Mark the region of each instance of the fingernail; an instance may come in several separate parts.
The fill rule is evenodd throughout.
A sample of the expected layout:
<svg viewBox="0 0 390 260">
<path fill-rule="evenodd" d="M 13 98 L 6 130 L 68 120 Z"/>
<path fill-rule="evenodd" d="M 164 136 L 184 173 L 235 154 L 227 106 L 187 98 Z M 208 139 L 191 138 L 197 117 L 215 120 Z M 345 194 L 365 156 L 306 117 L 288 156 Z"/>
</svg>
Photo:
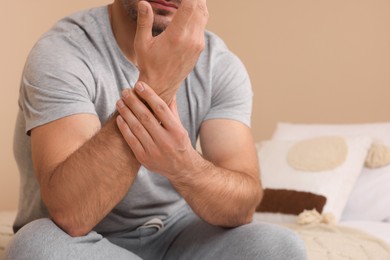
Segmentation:
<svg viewBox="0 0 390 260">
<path fill-rule="evenodd" d="M 118 108 L 123 108 L 125 106 L 123 101 L 122 100 L 118 100 L 117 103 Z"/>
<path fill-rule="evenodd" d="M 142 2 L 141 4 L 142 0 L 138 6 L 139 12 L 139 13 L 144 15 L 147 14 L 148 10 L 147 6 L 143 3 Z"/>
<path fill-rule="evenodd" d="M 129 91 L 130 90 L 126 89 L 122 91 L 122 95 L 125 99 L 126 98 L 129 96 Z"/>
<path fill-rule="evenodd" d="M 144 91 L 144 87 L 142 83 L 140 82 L 138 82 L 135 87 L 137 91 L 141 92 Z"/>
</svg>

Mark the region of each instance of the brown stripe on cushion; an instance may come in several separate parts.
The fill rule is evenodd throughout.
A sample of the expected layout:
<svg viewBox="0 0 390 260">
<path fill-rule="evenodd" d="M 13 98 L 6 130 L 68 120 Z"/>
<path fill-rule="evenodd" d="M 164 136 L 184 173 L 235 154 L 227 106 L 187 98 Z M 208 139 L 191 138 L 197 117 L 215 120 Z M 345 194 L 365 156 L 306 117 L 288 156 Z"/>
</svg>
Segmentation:
<svg viewBox="0 0 390 260">
<path fill-rule="evenodd" d="M 278 189 L 264 189 L 264 195 L 262 201 L 258 206 L 256 210 L 258 212 L 280 213 L 297 215 L 304 211 L 305 209 L 308 210 L 316 209 L 321 214 L 326 201 L 326 197 L 314 193 L 298 191 L 294 190 Z"/>
</svg>

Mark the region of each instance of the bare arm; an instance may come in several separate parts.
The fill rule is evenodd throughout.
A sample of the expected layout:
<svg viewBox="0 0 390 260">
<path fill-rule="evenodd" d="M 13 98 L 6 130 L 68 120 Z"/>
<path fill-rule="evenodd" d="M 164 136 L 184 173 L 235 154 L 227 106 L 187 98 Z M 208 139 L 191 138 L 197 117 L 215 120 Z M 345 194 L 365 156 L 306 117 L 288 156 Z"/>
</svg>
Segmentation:
<svg viewBox="0 0 390 260">
<path fill-rule="evenodd" d="M 35 171 L 40 184 L 42 198 L 54 221 L 69 234 L 75 236 L 82 235 L 88 232 L 113 209 L 130 188 L 135 178 L 140 165 L 127 145 L 113 120 L 109 121 L 102 129 L 98 118 L 92 115 L 83 114 L 66 117 L 36 128 L 32 130 L 32 151 Z M 204 40 L 204 28 L 207 21 L 207 8 L 204 0 L 183 0 L 181 5 L 172 23 L 163 34 L 158 37 L 152 37 L 151 32 L 153 17 L 151 6 L 145 1 L 140 2 L 140 10 L 135 43 L 140 71 L 140 77 L 148 81 L 156 87 L 156 91 L 168 103 L 172 100 L 180 84 L 192 69 L 203 48 Z M 204 8 L 203 12 L 199 12 L 199 8 Z"/>
<path fill-rule="evenodd" d="M 95 115 L 81 114 L 66 117 L 33 129 L 31 134 L 34 169 L 40 185 L 42 198 L 53 220 L 65 231 L 73 236 L 83 235 L 91 230 L 125 195 L 136 177 L 139 166 L 132 153 L 124 141 L 112 119 L 101 130 L 99 120 Z"/>
<path fill-rule="evenodd" d="M 162 99 L 158 97 L 154 91 L 144 83 L 137 83 L 135 93 L 129 90 L 127 96 L 120 101 L 118 123 L 121 132 L 140 163 L 150 170 L 167 177 L 198 215 L 211 224 L 230 227 L 248 223 L 251 219 L 256 207 L 260 201 L 262 192 L 259 177 L 257 159 L 253 140 L 249 128 L 238 122 L 231 120 L 211 120 L 204 122 L 201 128 L 201 143 L 204 153 L 204 158 L 193 149 L 187 133 L 181 123 L 177 113 L 175 101 L 171 103 L 168 107 Z M 137 95 L 146 101 L 153 113 L 138 99 Z"/>
<path fill-rule="evenodd" d="M 212 224 L 230 227 L 249 223 L 252 219 L 256 207 L 259 203 L 262 195 L 262 190 L 259 178 L 259 172 L 257 158 L 254 143 L 250 129 L 239 121 L 220 119 L 206 120 L 201 126 L 200 139 L 203 156 L 199 162 L 199 168 L 202 169 L 197 175 L 194 174 L 188 175 L 188 180 L 184 180 L 175 185 L 180 187 L 181 192 L 186 199 L 195 211 L 207 221 Z"/>
</svg>

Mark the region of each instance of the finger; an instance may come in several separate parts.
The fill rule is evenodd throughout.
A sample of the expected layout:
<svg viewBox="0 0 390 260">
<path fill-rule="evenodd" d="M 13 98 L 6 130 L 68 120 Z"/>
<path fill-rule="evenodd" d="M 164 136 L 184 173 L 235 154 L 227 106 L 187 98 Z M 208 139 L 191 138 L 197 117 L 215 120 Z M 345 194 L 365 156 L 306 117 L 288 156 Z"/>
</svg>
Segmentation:
<svg viewBox="0 0 390 260">
<path fill-rule="evenodd" d="M 137 119 L 137 123 L 141 125 L 148 133 L 152 139 L 161 129 L 160 121 L 155 117 L 146 104 L 141 101 L 142 97 L 137 97 L 137 94 L 133 91 L 129 89 L 125 89 L 122 93 L 122 99 L 135 118 Z M 130 128 L 134 131 L 132 127 L 136 127 L 138 126 L 133 126 L 129 124 Z"/>
<path fill-rule="evenodd" d="M 183 0 L 180 5 L 171 23 L 172 26 L 168 26 L 167 30 L 174 30 L 179 33 L 181 33 L 186 30 L 188 30 L 192 33 L 193 32 L 200 31 L 204 32 L 209 16 L 208 9 L 206 4 L 206 0 Z"/>
<path fill-rule="evenodd" d="M 204 40 L 204 35 L 209 16 L 208 9 L 206 4 L 206 0 L 198 0 L 198 3 L 196 7 L 196 11 L 191 19 L 192 19 L 189 29 L 193 35 L 199 35 L 199 39 Z"/>
<path fill-rule="evenodd" d="M 137 30 L 135 35 L 135 39 L 134 43 L 136 48 L 141 48 L 146 45 L 144 43 L 149 41 L 153 38 L 152 35 L 152 29 L 154 16 L 151 5 L 146 1 L 140 1 L 138 4 Z"/>
<path fill-rule="evenodd" d="M 196 7 L 198 0 L 183 0 L 180 4 L 180 5 L 170 25 L 167 29 L 167 32 L 171 31 L 172 29 L 177 30 L 178 33 L 181 33 L 186 30 L 191 21 L 191 18 L 195 11 L 196 11 Z"/>
<path fill-rule="evenodd" d="M 197 8 L 194 19 L 196 19 L 196 24 L 193 25 L 200 25 L 196 27 L 199 28 L 200 28 L 203 32 L 205 28 L 208 21 L 209 15 L 206 0 L 198 0 Z"/>
<path fill-rule="evenodd" d="M 133 135 L 137 138 L 144 149 L 146 151 L 148 150 L 147 149 L 153 141 L 153 140 L 149 133 L 138 119 L 129 108 L 125 104 L 121 99 L 117 103 L 117 109 L 120 115 L 124 120 L 128 127 L 131 131 Z"/>
<path fill-rule="evenodd" d="M 172 112 L 169 108 L 167 104 L 155 93 L 153 89 L 143 82 L 137 82 L 135 86 L 136 93 L 148 104 L 154 113 L 156 118 L 160 121 L 163 127 L 169 130 L 175 127 L 177 123 L 175 117 Z"/>
<path fill-rule="evenodd" d="M 131 131 L 127 124 L 124 120 L 122 116 L 118 115 L 116 119 L 117 125 L 120 131 L 126 142 L 129 146 L 138 160 L 139 155 L 146 153 L 142 145 L 136 137 Z"/>
</svg>

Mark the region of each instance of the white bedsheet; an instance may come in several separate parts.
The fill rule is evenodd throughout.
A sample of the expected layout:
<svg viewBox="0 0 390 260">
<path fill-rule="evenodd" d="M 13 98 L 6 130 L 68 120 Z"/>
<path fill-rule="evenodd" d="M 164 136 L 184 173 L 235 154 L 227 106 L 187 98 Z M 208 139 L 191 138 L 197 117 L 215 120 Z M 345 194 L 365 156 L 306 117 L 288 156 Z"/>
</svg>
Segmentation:
<svg viewBox="0 0 390 260">
<path fill-rule="evenodd" d="M 390 245 L 390 222 L 361 221 L 340 221 L 339 225 L 357 229 L 358 230 L 363 231 L 382 240 Z M 268 222 L 276 224 L 295 223 L 296 216 L 287 215 L 283 214 L 274 214 L 260 213 L 256 212 L 254 216 L 254 221 Z"/>
<path fill-rule="evenodd" d="M 340 223 L 340 225 L 346 226 L 364 231 L 369 234 L 377 237 L 381 239 L 385 242 L 390 245 L 390 223 L 386 222 L 363 221 L 362 221 L 345 221 Z"/>
</svg>

